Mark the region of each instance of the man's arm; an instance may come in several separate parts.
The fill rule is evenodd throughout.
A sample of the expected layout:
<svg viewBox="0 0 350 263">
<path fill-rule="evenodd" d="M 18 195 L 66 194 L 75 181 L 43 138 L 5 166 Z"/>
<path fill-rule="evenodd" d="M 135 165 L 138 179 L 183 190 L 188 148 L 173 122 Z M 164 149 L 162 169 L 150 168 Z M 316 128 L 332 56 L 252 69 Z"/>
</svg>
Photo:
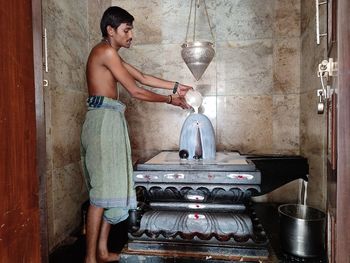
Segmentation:
<svg viewBox="0 0 350 263">
<path fill-rule="evenodd" d="M 173 90 L 176 82 L 164 80 L 151 75 L 145 74 L 140 71 L 131 65 L 127 63 L 123 60 L 121 59 L 124 66 L 133 78 L 139 82 L 144 85 L 149 86 L 156 88 L 166 89 Z M 192 89 L 192 87 L 185 85 L 179 83 L 178 86 L 177 90 L 177 94 L 182 97 L 184 97 L 184 96 L 189 89 Z"/>
<path fill-rule="evenodd" d="M 103 59 L 104 64 L 111 72 L 116 80 L 120 82 L 125 88 L 133 98 L 139 99 L 144 101 L 157 102 L 169 102 L 169 97 L 164 95 L 158 94 L 142 88 L 138 87 L 133 76 L 130 74 L 123 64 L 121 59 L 118 54 L 116 50 L 112 48 L 108 48 L 105 52 Z M 183 99 L 173 96 L 170 102 L 172 105 L 179 106 L 183 108 L 189 108 L 189 106 L 185 103 Z"/>
</svg>

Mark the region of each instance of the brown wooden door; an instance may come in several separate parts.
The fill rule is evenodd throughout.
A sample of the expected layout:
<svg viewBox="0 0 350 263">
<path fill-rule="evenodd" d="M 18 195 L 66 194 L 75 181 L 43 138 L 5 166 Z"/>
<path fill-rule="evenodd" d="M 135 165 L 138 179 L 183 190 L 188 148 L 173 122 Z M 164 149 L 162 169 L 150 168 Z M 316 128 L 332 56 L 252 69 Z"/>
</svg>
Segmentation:
<svg viewBox="0 0 350 263">
<path fill-rule="evenodd" d="M 34 65 L 40 61 L 41 43 L 36 36 L 33 43 L 33 33 L 38 36 L 38 32 L 33 31 L 33 25 L 40 21 L 40 16 L 32 20 L 32 1 L 10 0 L 0 0 L 0 117 L 0 226 L 0 262 L 8 263 L 13 262 L 42 262 L 42 249 L 45 245 L 41 246 L 43 237 L 40 225 L 40 182 L 39 174 L 43 167 L 43 158 L 44 154 L 43 147 L 37 140 L 38 136 L 42 134 L 43 128 L 42 93 L 36 89 L 41 81 L 40 71 L 34 71 Z M 40 1 L 33 1 L 33 7 L 40 15 Z M 33 44 L 36 50 L 34 53 Z"/>
<path fill-rule="evenodd" d="M 338 64 L 338 72 L 337 76 L 329 78 L 329 82 L 332 91 L 328 102 L 327 113 L 328 124 L 327 127 L 328 132 L 327 141 L 327 202 L 328 224 L 328 256 L 330 262 L 350 262 L 350 233 L 348 230 L 350 223 L 349 203 L 350 199 L 350 54 L 349 50 L 350 46 L 350 19 L 348 14 L 350 13 L 350 4 L 348 0 L 328 0 L 328 57 L 334 59 Z"/>
<path fill-rule="evenodd" d="M 339 93 L 337 101 L 338 108 L 337 111 L 338 118 L 337 119 L 337 167 L 336 222 L 336 234 L 337 242 L 335 248 L 335 256 L 336 262 L 350 262 L 350 211 L 349 207 L 350 197 L 350 15 L 350 0 L 338 0 L 338 4 L 337 9 L 338 13 L 337 24 L 338 46 L 337 44 L 339 69 L 338 76 L 338 85 Z"/>
</svg>

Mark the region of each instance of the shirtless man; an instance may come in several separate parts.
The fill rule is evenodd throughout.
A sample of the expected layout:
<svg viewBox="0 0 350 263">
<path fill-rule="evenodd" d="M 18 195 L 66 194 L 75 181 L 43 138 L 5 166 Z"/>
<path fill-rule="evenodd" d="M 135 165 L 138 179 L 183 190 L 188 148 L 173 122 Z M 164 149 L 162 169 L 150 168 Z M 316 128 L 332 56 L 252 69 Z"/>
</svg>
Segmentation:
<svg viewBox="0 0 350 263">
<path fill-rule="evenodd" d="M 101 20 L 101 28 L 103 40 L 93 48 L 88 59 L 86 72 L 89 97 L 88 102 L 89 107 L 82 131 L 82 160 L 84 173 L 89 190 L 90 202 L 87 220 L 87 251 L 85 259 L 85 263 L 98 262 L 107 262 L 119 260 L 119 254 L 108 252 L 107 241 L 111 225 L 126 219 L 128 209 L 135 208 L 136 199 L 132 184 L 132 170 L 130 146 L 124 115 L 125 105 L 119 102 L 115 83 L 119 82 L 128 92 L 134 98 L 145 101 L 168 103 L 185 109 L 190 107 L 184 100 L 185 93 L 192 88 L 175 82 L 165 80 L 144 74 L 124 61 L 118 54 L 120 47 L 129 48 L 132 41 L 133 17 L 123 9 L 115 6 L 109 8 L 105 11 Z M 161 95 L 142 88 L 137 85 L 136 81 L 144 85 L 171 91 L 169 95 Z M 102 171 L 111 171 L 115 174 L 110 175 Z"/>
</svg>

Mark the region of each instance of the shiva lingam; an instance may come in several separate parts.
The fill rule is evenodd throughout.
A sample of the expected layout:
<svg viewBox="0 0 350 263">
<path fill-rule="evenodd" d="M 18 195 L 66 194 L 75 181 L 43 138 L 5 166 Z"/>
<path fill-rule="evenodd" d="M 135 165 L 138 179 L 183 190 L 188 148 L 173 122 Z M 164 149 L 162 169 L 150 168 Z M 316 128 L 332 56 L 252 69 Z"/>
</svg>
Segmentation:
<svg viewBox="0 0 350 263">
<path fill-rule="evenodd" d="M 199 91 L 193 90 L 189 90 L 186 95 L 185 98 L 188 104 L 194 109 L 194 113 L 191 113 L 186 119 L 182 127 L 180 138 L 180 148 L 179 155 L 181 159 L 215 159 L 216 152 L 215 137 L 213 126 L 207 116 L 198 112 L 198 110 L 201 105 L 203 100 L 201 95 Z"/>
</svg>

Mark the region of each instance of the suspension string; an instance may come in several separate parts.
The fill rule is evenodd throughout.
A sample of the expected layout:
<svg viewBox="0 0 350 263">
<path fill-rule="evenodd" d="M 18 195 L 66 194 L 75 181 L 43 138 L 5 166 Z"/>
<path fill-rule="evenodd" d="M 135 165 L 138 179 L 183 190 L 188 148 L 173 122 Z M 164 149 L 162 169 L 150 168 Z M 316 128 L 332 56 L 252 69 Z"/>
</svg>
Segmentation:
<svg viewBox="0 0 350 263">
<path fill-rule="evenodd" d="M 195 9 L 194 12 L 193 31 L 193 42 L 195 42 L 196 36 L 196 22 L 197 8 L 201 7 L 200 6 L 200 0 L 191 0 L 190 9 L 187 25 L 186 32 L 185 42 L 187 42 L 189 31 L 190 23 L 191 21 L 192 11 L 193 5 Z M 205 0 L 203 0 L 204 4 L 205 13 L 206 15 L 208 24 L 213 42 L 215 42 L 215 39 L 210 21 L 206 3 Z M 195 1 L 194 3 L 192 2 Z"/>
<path fill-rule="evenodd" d="M 194 18 L 194 22 L 193 37 L 193 42 L 195 42 L 195 38 L 196 24 L 196 17 L 197 9 L 195 5 Z M 198 3 L 197 2 L 198 5 L 198 9 L 199 7 L 199 0 Z"/>
<path fill-rule="evenodd" d="M 187 26 L 186 33 L 185 42 L 187 42 L 189 29 L 191 17 L 192 11 L 192 6 L 193 0 L 191 0 L 190 8 L 190 12 L 189 13 Z"/>
<path fill-rule="evenodd" d="M 205 0 L 203 0 L 206 14 L 209 27 L 213 41 L 214 43 L 215 41 L 215 40 L 214 36 L 210 22 L 207 8 Z"/>
</svg>

